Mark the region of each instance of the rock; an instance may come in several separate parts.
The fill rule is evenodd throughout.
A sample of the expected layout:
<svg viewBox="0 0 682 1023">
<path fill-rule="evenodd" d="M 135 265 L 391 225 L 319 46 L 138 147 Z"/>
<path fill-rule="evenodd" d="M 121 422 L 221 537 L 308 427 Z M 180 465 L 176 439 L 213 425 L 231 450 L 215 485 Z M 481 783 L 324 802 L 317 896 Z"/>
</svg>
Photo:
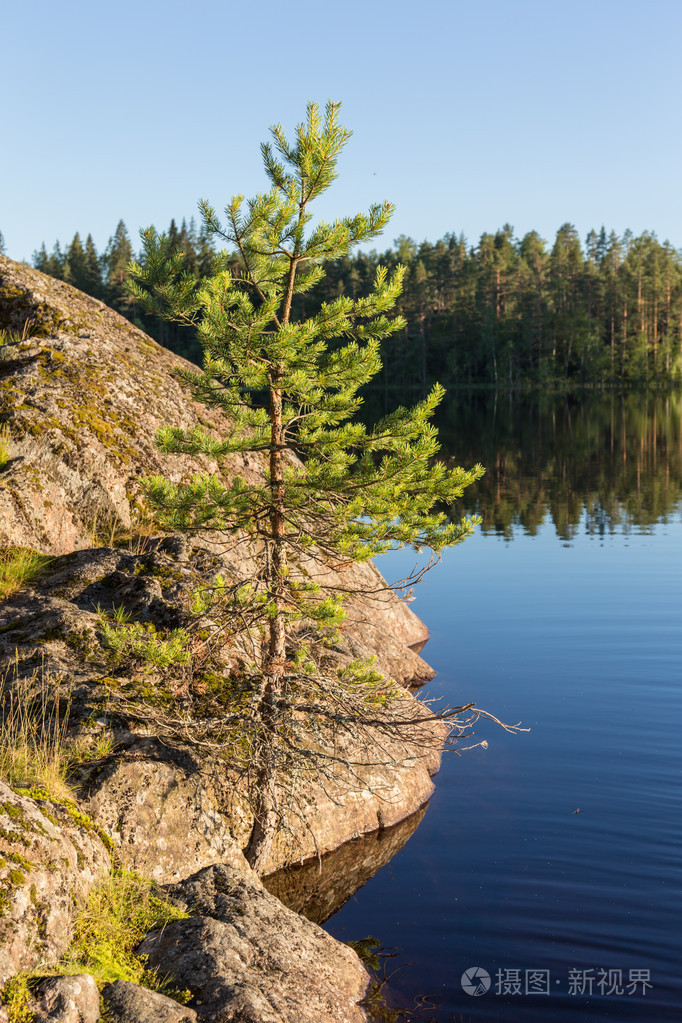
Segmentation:
<svg viewBox="0 0 682 1023">
<path fill-rule="evenodd" d="M 174 897 L 183 899 L 198 916 L 175 922 L 147 936 L 136 951 L 147 956 L 149 965 L 170 972 L 174 985 L 192 990 L 193 1003 L 201 1023 L 365 1023 L 367 1016 L 360 1003 L 368 989 L 369 977 L 354 951 L 334 939 L 316 925 L 290 911 L 257 882 L 226 866 L 209 867 L 169 890 Z"/>
<path fill-rule="evenodd" d="M 118 859 L 124 866 L 136 869 L 160 882 L 175 881 L 204 866 L 226 862 L 245 873 L 252 872 L 243 855 L 253 822 L 234 775 L 227 765 L 207 756 L 201 764 L 191 752 L 164 744 L 153 751 L 150 743 L 137 745 L 101 765 L 80 769 L 79 800 L 84 809 L 102 825 L 114 842 Z M 275 838 L 266 869 L 267 873 L 305 858 L 337 849 L 349 840 L 399 823 L 428 801 L 433 788 L 429 770 L 438 767 L 439 754 L 435 749 L 422 760 L 401 765 L 366 765 L 352 769 L 337 767 L 333 781 L 325 784 L 309 781 L 300 787 L 299 798 L 304 807 L 306 827 Z M 400 755 L 399 743 L 383 738 L 384 748 Z"/>
<path fill-rule="evenodd" d="M 136 870 L 160 883 L 176 881 L 210 864 L 227 863 L 244 873 L 252 872 L 242 852 L 242 845 L 233 834 L 230 818 L 219 809 L 219 798 L 205 770 L 189 753 L 167 747 L 158 747 L 150 758 L 148 744 L 129 750 L 126 756 L 109 760 L 88 782 L 88 768 L 82 770 L 81 804 L 108 832 L 116 844 L 116 854 L 121 865 Z"/>
<path fill-rule="evenodd" d="M 114 1023 L 196 1023 L 197 1015 L 195 1011 L 159 993 L 141 987 L 131 982 L 119 980 L 104 986 L 102 996 L 107 1007 L 109 1016 Z"/>
<path fill-rule="evenodd" d="M 93 886 L 100 881 L 110 868 L 110 859 L 106 848 L 88 820 L 77 812 L 72 804 L 65 806 L 50 800 L 19 795 L 0 781 L 0 985 L 17 972 L 55 963 L 66 951 L 70 943 L 75 917 Z"/>
<path fill-rule="evenodd" d="M 28 318 L 34 336 L 24 343 L 2 347 L 7 361 L 0 363 L 0 394 L 11 439 L 11 462 L 4 473 L 0 497 L 0 544 L 17 543 L 55 554 L 92 546 L 94 536 L 106 536 L 130 528 L 132 515 L 141 502 L 139 481 L 142 475 L 161 471 L 175 478 L 209 463 L 183 456 L 160 456 L 154 445 L 154 433 L 163 422 L 186 427 L 198 423 L 198 408 L 173 377 L 173 370 L 191 365 L 163 349 L 129 322 L 99 302 L 35 270 L 0 256 L 0 326 L 21 329 Z M 236 459 L 241 471 L 248 472 L 247 460 Z M 210 424 L 210 412 L 202 418 Z"/>
<path fill-rule="evenodd" d="M 87 974 L 69 976 L 51 977 L 42 982 L 36 990 L 30 1008 L 34 1015 L 34 1023 L 97 1023 L 100 1018 L 100 994 L 94 978 Z"/>
</svg>

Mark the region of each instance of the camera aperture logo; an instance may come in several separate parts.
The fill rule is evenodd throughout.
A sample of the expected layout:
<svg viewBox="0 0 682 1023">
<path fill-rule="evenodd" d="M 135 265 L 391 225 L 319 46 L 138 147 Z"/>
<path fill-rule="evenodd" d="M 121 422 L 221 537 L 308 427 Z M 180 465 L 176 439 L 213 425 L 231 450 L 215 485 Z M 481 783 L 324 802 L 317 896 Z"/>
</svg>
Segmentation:
<svg viewBox="0 0 682 1023">
<path fill-rule="evenodd" d="M 462 974 L 461 981 L 461 985 L 464 992 L 471 996 L 480 996 L 485 994 L 490 989 L 491 983 L 491 979 L 489 973 L 484 969 L 480 967 L 470 967 Z"/>
</svg>

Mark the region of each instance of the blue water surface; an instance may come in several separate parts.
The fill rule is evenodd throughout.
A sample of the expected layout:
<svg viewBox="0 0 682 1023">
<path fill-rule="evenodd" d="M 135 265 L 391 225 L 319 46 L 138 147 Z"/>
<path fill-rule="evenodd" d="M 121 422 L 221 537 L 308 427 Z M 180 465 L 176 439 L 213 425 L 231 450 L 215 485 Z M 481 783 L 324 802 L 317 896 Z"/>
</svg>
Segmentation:
<svg viewBox="0 0 682 1023">
<path fill-rule="evenodd" d="M 682 776 L 682 512 L 678 505 L 662 521 L 642 527 L 587 533 L 587 513 L 568 540 L 548 520 L 532 535 L 517 529 L 512 541 L 481 531 L 446 555 L 418 588 L 413 608 L 432 630 L 424 655 L 438 673 L 429 691 L 455 705 L 472 701 L 510 723 L 522 722 L 531 731 L 511 736 L 489 722 L 479 722 L 475 737 L 488 740 L 488 748 L 445 757 L 428 813 L 407 846 L 325 926 L 344 941 L 374 933 L 384 945 L 400 948 L 391 987 L 399 1002 L 410 1004 L 415 993 L 434 997 L 437 1020 L 506 1021 L 655 1020 L 659 1023 L 682 1019 L 682 816 L 679 811 Z M 490 990 L 473 997 L 462 991 L 461 974 L 477 966 L 491 977 Z M 415 558 L 402 552 L 382 558 L 378 566 L 391 579 L 409 570 Z M 526 974 L 542 992 L 526 993 Z"/>
</svg>

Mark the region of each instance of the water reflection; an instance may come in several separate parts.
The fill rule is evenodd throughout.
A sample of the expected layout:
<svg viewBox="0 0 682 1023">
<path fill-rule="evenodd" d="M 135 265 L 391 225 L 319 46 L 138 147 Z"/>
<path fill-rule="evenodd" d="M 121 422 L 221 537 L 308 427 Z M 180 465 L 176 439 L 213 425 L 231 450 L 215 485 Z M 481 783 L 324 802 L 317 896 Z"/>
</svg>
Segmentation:
<svg viewBox="0 0 682 1023">
<path fill-rule="evenodd" d="M 441 410 L 439 428 L 444 451 L 464 467 L 480 461 L 488 470 L 482 480 L 468 489 L 454 510 L 454 516 L 480 514 L 483 532 L 497 534 L 511 540 L 518 528 L 533 536 L 544 522 L 551 520 L 559 537 L 570 542 L 585 515 L 581 528 L 591 534 L 642 532 L 675 514 L 682 500 L 682 395 L 678 393 L 658 394 L 632 393 L 558 398 L 477 393 L 456 396 Z"/>
<path fill-rule="evenodd" d="M 426 804 L 407 819 L 392 827 L 378 830 L 349 842 L 319 860 L 315 857 L 262 878 L 265 887 L 288 907 L 319 924 L 323 923 L 335 913 L 400 850 L 415 831 L 426 811 Z"/>
</svg>

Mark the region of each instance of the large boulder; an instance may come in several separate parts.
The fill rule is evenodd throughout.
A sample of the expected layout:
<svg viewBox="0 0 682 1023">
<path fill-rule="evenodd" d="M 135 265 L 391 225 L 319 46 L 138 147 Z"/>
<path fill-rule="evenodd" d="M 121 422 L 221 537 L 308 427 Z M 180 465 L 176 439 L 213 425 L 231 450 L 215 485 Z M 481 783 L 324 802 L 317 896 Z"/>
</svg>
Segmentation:
<svg viewBox="0 0 682 1023">
<path fill-rule="evenodd" d="M 100 1019 L 100 995 L 95 979 L 89 974 L 49 977 L 38 986 L 29 1007 L 33 1015 L 32 1023 L 97 1023 Z"/>
<path fill-rule="evenodd" d="M 76 916 L 91 890 L 105 875 L 111 866 L 109 853 L 92 822 L 69 801 L 61 803 L 46 797 L 33 798 L 17 793 L 0 781 L 0 986 L 16 972 L 54 964 L 69 948 Z"/>
<path fill-rule="evenodd" d="M 142 742 L 127 749 L 125 756 L 110 757 L 107 761 L 81 771 L 80 803 L 110 835 L 115 845 L 117 858 L 121 865 L 136 870 L 160 883 L 177 881 L 210 864 L 225 863 L 248 875 L 251 871 L 242 851 L 248 837 L 243 826 L 239 831 L 212 777 L 210 764 L 203 763 L 191 751 L 165 745 Z"/>
<path fill-rule="evenodd" d="M 255 880 L 245 877 L 227 866 L 207 868 L 171 889 L 172 896 L 182 899 L 194 915 L 148 935 L 137 950 L 148 957 L 149 966 L 169 972 L 174 985 L 192 991 L 192 1005 L 202 1023 L 365 1023 L 368 1017 L 360 1004 L 369 987 L 369 977 L 354 951 L 340 943 L 310 921 L 287 909 Z"/>
</svg>

